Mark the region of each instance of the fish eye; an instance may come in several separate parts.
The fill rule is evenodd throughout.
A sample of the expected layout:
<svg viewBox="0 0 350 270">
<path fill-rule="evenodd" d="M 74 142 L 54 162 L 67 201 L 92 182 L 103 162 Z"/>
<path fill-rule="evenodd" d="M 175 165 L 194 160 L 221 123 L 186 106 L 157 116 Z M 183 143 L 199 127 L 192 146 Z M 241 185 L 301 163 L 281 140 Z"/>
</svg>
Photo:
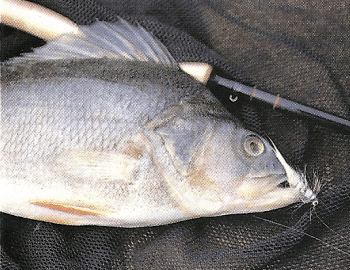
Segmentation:
<svg viewBox="0 0 350 270">
<path fill-rule="evenodd" d="M 244 148 L 247 153 L 252 156 L 257 156 L 263 153 L 265 149 L 265 147 L 263 141 L 258 137 L 254 135 L 250 135 L 246 137 L 244 141 Z"/>
</svg>

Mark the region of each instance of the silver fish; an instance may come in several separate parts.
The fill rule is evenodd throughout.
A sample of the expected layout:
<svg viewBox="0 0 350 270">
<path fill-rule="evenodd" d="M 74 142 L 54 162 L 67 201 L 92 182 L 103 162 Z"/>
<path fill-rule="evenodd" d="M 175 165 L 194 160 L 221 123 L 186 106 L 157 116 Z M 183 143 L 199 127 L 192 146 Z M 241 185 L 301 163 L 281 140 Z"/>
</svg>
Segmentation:
<svg viewBox="0 0 350 270">
<path fill-rule="evenodd" d="M 1 66 L 1 94 L 0 211 L 28 218 L 70 225 L 96 225 L 130 227 L 153 226 L 172 223 L 193 218 L 266 211 L 286 206 L 299 201 L 308 202 L 315 200 L 316 196 L 307 183 L 304 176 L 290 167 L 274 145 L 258 135 L 244 128 L 218 101 L 209 90 L 179 69 L 168 51 L 155 39 L 141 27 L 130 25 L 123 21 L 116 24 L 98 22 L 94 26 L 84 28 L 85 37 L 63 36 L 30 54 Z"/>
</svg>

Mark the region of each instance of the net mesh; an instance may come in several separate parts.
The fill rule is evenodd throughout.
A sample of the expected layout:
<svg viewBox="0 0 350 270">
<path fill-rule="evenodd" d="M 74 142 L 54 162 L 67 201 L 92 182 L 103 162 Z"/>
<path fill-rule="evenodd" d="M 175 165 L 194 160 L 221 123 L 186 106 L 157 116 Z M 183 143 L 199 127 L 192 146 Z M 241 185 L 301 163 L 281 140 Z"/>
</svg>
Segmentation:
<svg viewBox="0 0 350 270">
<path fill-rule="evenodd" d="M 59 225 L 20 218 L 1 213 L 1 269 L 231 269 L 347 269 L 350 265 L 349 233 L 350 227 L 350 136 L 348 131 L 279 111 L 242 97 L 235 102 L 228 100 L 232 92 L 216 86 L 210 86 L 211 90 L 233 114 L 238 116 L 248 128 L 262 134 L 267 134 L 275 143 L 290 164 L 306 170 L 312 180 L 314 171 L 322 183 L 318 206 L 298 205 L 254 215 L 235 215 L 193 220 L 157 227 L 128 229 L 91 226 L 76 227 Z M 318 0 L 289 2 L 283 0 L 265 1 L 193 0 L 189 1 L 133 0 L 37 0 L 36 2 L 64 15 L 79 24 L 89 24 L 97 20 L 116 21 L 120 17 L 133 23 L 139 23 L 164 43 L 177 61 L 190 61 L 205 62 L 213 65 L 217 73 L 274 94 L 350 119 L 350 34 L 350 8 L 346 1 L 327 2 Z M 2 61 L 43 44 L 43 41 L 8 27 L 1 26 L 1 55 Z M 308 237 L 306 233 L 318 238 Z"/>
</svg>

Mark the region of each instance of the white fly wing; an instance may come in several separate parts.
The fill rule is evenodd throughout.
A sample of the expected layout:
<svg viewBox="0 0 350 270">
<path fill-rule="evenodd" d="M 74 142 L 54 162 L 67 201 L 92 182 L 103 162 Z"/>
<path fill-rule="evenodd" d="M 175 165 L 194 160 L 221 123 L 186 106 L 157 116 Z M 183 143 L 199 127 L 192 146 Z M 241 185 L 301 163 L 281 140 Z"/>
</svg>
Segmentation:
<svg viewBox="0 0 350 270">
<path fill-rule="evenodd" d="M 24 54 L 20 57 L 13 58 L 8 62 L 13 62 L 31 60 L 49 60 L 83 58 L 112 58 L 124 60 L 149 61 L 171 67 L 177 66 L 176 62 L 164 45 L 154 37 L 141 26 L 132 25 L 121 19 L 115 23 L 98 21 L 90 26 L 79 26 L 84 34 L 83 37 L 70 34 L 63 35 L 41 47 L 34 49 L 33 52 Z"/>
</svg>

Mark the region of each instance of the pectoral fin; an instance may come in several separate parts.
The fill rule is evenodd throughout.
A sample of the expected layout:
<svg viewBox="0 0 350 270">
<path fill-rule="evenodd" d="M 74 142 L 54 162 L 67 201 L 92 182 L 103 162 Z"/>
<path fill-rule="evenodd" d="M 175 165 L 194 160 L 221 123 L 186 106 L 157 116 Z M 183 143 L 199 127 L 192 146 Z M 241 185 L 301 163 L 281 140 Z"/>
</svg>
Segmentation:
<svg viewBox="0 0 350 270">
<path fill-rule="evenodd" d="M 97 181 L 117 181 L 132 182 L 134 170 L 138 162 L 138 158 L 141 154 L 141 150 L 134 148 L 129 149 L 126 153 L 112 152 L 106 152 L 90 150 L 69 150 L 54 160 L 53 170 L 61 175 L 65 175 L 68 178 L 77 178 L 84 181 L 96 182 Z"/>
</svg>

